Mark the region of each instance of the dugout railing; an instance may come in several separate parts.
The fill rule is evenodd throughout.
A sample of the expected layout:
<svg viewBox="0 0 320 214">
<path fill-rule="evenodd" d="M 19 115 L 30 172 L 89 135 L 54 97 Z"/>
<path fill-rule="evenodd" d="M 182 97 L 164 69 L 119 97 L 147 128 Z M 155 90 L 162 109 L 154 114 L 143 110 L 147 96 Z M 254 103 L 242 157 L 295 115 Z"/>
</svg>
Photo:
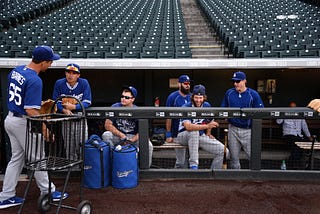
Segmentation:
<svg viewBox="0 0 320 214">
<path fill-rule="evenodd" d="M 161 107 L 141 107 L 137 108 L 93 107 L 89 107 L 86 112 L 87 119 L 124 118 L 132 118 L 139 119 L 139 135 L 140 141 L 139 156 L 140 176 L 143 178 L 196 178 L 229 179 L 243 179 L 274 180 L 318 180 L 320 177 L 320 170 L 265 170 L 261 168 L 262 123 L 262 119 L 308 119 L 315 120 L 320 119 L 320 113 L 314 111 L 306 107 L 288 108 L 219 108 L 183 108 Z M 149 119 L 182 118 L 201 118 L 226 119 L 232 117 L 245 118 L 249 118 L 253 119 L 251 144 L 251 153 L 249 169 L 232 170 L 234 169 L 220 170 L 201 169 L 196 171 L 176 169 L 150 169 L 148 165 L 148 153 L 149 125 Z"/>
</svg>

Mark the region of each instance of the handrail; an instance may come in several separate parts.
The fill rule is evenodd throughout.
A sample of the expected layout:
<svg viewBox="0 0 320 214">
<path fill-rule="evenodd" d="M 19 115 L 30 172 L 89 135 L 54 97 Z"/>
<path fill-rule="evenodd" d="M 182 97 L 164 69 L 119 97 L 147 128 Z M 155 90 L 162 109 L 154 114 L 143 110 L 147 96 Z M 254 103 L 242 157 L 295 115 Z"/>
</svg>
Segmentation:
<svg viewBox="0 0 320 214">
<path fill-rule="evenodd" d="M 86 116 L 88 119 L 99 118 L 124 118 L 147 119 L 176 118 L 215 118 L 219 119 L 228 118 L 240 118 L 263 119 L 275 119 L 279 118 L 286 119 L 320 119 L 320 113 L 306 107 L 300 107 L 292 108 L 288 107 L 268 108 L 229 108 L 217 107 L 205 108 L 187 107 L 189 108 L 181 107 L 142 107 L 134 108 L 112 107 L 91 107 L 86 110 Z"/>
<path fill-rule="evenodd" d="M 189 108 L 181 107 L 140 107 L 134 108 L 112 107 L 91 107 L 86 110 L 86 115 L 87 119 L 121 118 L 126 118 L 139 119 L 140 157 L 140 168 L 144 169 L 148 168 L 149 153 L 148 150 L 149 126 L 148 119 L 183 118 L 213 118 L 217 119 L 228 118 L 248 118 L 253 119 L 252 127 L 250 167 L 251 170 L 261 170 L 261 157 L 262 119 L 270 118 L 275 119 L 279 118 L 284 119 L 299 119 L 303 118 L 308 119 L 320 119 L 320 113 L 306 107 L 302 107 L 292 108 L 288 107 L 270 108 L 225 108 L 219 107 L 203 108 L 187 107 Z"/>
</svg>

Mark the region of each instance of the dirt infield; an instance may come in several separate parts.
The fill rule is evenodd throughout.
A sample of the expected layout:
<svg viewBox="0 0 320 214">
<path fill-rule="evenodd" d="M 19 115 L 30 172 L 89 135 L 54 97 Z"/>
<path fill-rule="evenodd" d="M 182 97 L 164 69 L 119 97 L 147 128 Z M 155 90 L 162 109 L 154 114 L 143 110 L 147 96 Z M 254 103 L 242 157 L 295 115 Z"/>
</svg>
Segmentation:
<svg viewBox="0 0 320 214">
<path fill-rule="evenodd" d="M 137 188 L 129 189 L 117 189 L 110 187 L 97 190 L 83 188 L 84 192 L 84 199 L 91 201 L 93 206 L 93 213 L 201 213 L 222 213 L 271 214 L 315 214 L 320 213 L 320 182 L 287 182 L 265 181 L 231 181 L 209 180 L 141 180 Z M 23 213 L 36 213 L 37 199 L 39 192 L 33 181 L 33 183 L 24 208 Z M 79 202 L 79 181 L 72 179 L 68 186 L 68 192 L 72 195 L 63 203 L 73 206 L 77 206 Z M 22 196 L 27 182 L 20 182 L 17 189 L 17 195 Z M 13 207 L 0 211 L 2 214 L 18 212 L 18 207 Z M 60 213 L 76 213 L 72 210 L 62 209 Z M 62 180 L 55 180 L 56 185 L 61 188 L 62 184 Z M 55 213 L 56 209 L 53 205 L 49 213 Z"/>
</svg>

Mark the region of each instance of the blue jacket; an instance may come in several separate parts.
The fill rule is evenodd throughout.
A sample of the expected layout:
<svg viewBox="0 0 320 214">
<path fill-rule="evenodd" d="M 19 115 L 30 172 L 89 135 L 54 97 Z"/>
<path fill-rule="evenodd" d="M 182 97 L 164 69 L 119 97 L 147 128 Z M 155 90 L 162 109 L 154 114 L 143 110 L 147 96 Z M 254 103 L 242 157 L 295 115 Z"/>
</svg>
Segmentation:
<svg viewBox="0 0 320 214">
<path fill-rule="evenodd" d="M 247 88 L 245 92 L 240 93 L 234 88 L 230 88 L 232 89 L 227 90 L 221 104 L 221 107 L 230 107 L 251 108 L 263 108 L 264 106 L 261 98 L 259 94 L 254 90 L 250 88 Z M 227 120 L 229 121 L 228 122 L 233 125 L 240 128 L 251 128 L 252 124 L 252 120 L 251 119 L 231 118 Z"/>
</svg>

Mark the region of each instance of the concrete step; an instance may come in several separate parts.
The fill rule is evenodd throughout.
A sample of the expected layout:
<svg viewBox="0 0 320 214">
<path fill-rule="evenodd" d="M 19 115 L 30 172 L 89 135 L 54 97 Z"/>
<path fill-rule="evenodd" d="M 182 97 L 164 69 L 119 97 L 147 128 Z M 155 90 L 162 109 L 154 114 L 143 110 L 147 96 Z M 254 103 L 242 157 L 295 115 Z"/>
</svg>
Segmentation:
<svg viewBox="0 0 320 214">
<path fill-rule="evenodd" d="M 191 30 L 193 31 L 191 31 L 187 30 L 187 36 L 190 37 L 194 37 L 209 38 L 215 38 L 215 39 L 217 38 L 215 33 L 210 31 L 209 29 L 199 29 L 196 31 Z"/>
<path fill-rule="evenodd" d="M 224 52 L 224 48 L 219 41 L 215 32 L 206 18 L 198 6 L 196 0 L 180 0 L 181 5 L 188 38 L 193 57 L 194 58 L 225 58 Z"/>
<path fill-rule="evenodd" d="M 224 51 L 219 49 L 191 49 L 192 55 L 224 55 Z"/>
<path fill-rule="evenodd" d="M 200 45 L 207 44 L 209 45 L 220 44 L 220 42 L 215 40 L 217 39 L 214 37 L 193 37 L 188 36 L 189 42 L 190 43 L 199 43 Z"/>
</svg>

